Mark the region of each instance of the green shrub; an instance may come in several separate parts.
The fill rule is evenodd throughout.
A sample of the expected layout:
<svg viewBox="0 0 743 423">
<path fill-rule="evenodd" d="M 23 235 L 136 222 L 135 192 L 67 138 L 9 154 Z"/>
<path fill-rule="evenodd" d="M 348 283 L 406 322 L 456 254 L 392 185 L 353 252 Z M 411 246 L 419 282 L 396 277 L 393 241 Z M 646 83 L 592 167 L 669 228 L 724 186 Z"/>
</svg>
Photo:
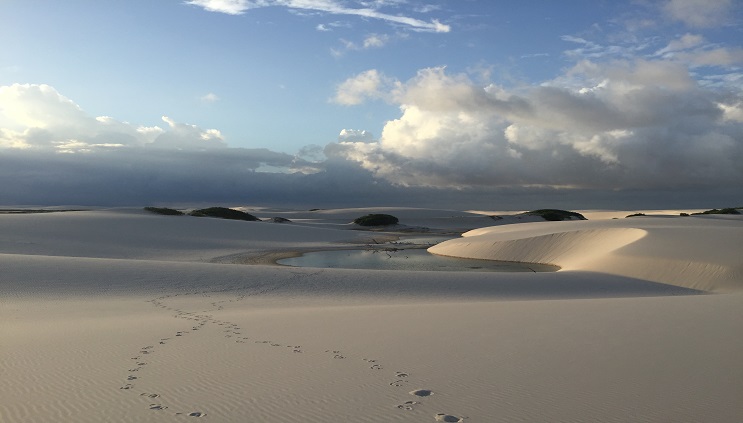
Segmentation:
<svg viewBox="0 0 743 423">
<path fill-rule="evenodd" d="M 211 217 L 234 220 L 253 221 L 258 221 L 258 218 L 250 214 L 240 211 L 228 208 L 220 207 L 213 207 L 209 208 L 195 210 L 189 213 L 189 215 L 199 217 Z"/>
<path fill-rule="evenodd" d="M 579 213 L 568 211 L 556 209 L 541 209 L 522 213 L 525 215 L 539 216 L 543 217 L 546 221 L 559 221 L 576 219 L 579 220 L 587 220 L 584 216 Z"/>
<path fill-rule="evenodd" d="M 162 215 L 184 215 L 184 213 L 178 210 L 168 208 L 154 207 L 145 207 L 144 210 L 154 213 Z"/>
<path fill-rule="evenodd" d="M 399 222 L 398 218 L 391 215 L 385 214 L 369 214 L 358 218 L 353 221 L 353 223 L 363 226 L 378 226 L 393 225 Z"/>
</svg>

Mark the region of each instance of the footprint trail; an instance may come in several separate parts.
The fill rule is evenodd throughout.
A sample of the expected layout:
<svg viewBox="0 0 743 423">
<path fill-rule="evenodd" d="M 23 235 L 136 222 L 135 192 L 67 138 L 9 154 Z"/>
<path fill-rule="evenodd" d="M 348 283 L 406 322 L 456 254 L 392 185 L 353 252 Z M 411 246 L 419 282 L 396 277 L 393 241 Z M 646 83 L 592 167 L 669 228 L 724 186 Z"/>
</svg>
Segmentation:
<svg viewBox="0 0 743 423">
<path fill-rule="evenodd" d="M 339 349 L 331 348 L 324 350 L 320 356 L 316 354 L 302 354 L 308 351 L 296 343 L 262 339 L 252 339 L 237 323 L 214 317 L 213 313 L 224 309 L 227 304 L 241 301 L 246 298 L 267 293 L 279 289 L 279 285 L 264 284 L 251 287 L 233 287 L 209 291 L 199 291 L 161 296 L 147 301 L 153 305 L 172 314 L 173 318 L 191 322 L 186 329 L 167 334 L 148 345 L 139 347 L 131 358 L 136 366 L 127 368 L 127 374 L 119 388 L 122 392 L 134 392 L 144 400 L 144 406 L 153 412 L 169 413 L 175 416 L 196 417 L 208 416 L 207 410 L 174 410 L 167 398 L 157 393 L 139 389 L 147 386 L 148 370 L 151 366 L 147 358 L 174 342 L 198 341 L 200 331 L 208 327 L 220 330 L 225 341 L 243 345 L 247 348 L 252 345 L 256 348 L 262 347 L 279 350 L 284 350 L 293 355 L 304 355 L 306 359 L 324 356 L 331 360 L 342 360 L 356 362 L 367 367 L 370 373 L 387 372 L 383 363 L 376 359 L 350 356 Z M 389 389 L 400 390 L 401 401 L 393 407 L 406 413 L 425 406 L 425 399 L 432 396 L 434 392 L 429 389 L 416 389 L 405 393 L 403 388 L 411 386 L 411 373 L 404 371 L 390 372 Z M 206 302 L 205 310 L 191 311 L 173 305 L 174 300 L 204 298 Z M 461 422 L 466 418 L 438 412 L 434 417 L 435 421 L 444 422 Z M 213 294 L 236 294 L 232 299 L 210 301 Z M 291 283 L 298 278 L 314 276 L 296 272 L 286 283 Z M 409 399 L 411 395 L 416 399 Z"/>
</svg>

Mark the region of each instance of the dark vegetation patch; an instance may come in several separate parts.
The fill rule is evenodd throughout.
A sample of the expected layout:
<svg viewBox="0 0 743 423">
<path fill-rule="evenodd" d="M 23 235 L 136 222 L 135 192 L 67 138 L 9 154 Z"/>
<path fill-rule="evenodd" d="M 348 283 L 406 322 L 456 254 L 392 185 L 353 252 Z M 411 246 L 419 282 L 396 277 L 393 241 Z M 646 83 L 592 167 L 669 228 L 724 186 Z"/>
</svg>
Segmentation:
<svg viewBox="0 0 743 423">
<path fill-rule="evenodd" d="M 168 208 L 160 207 L 144 207 L 144 210 L 157 214 L 164 215 L 184 215 L 184 213 L 178 210 Z"/>
<path fill-rule="evenodd" d="M 741 214 L 739 210 L 740 208 L 724 208 L 722 209 L 715 209 L 709 210 L 702 212 L 692 213 L 692 215 L 696 215 L 717 214 Z"/>
<path fill-rule="evenodd" d="M 82 209 L 0 209 L 0 214 L 29 214 L 52 213 L 63 212 L 82 211 L 87 211 Z"/>
<path fill-rule="evenodd" d="M 556 209 L 541 209 L 522 213 L 522 215 L 535 216 L 540 216 L 548 221 L 578 220 L 587 220 L 582 214 L 575 212 Z"/>
<path fill-rule="evenodd" d="M 361 226 L 380 226 L 393 225 L 399 222 L 398 218 L 391 215 L 385 214 L 370 214 L 357 218 L 352 222 Z"/>
<path fill-rule="evenodd" d="M 253 221 L 258 221 L 258 218 L 250 214 L 240 211 L 228 208 L 220 207 L 211 207 L 203 209 L 194 210 L 188 215 L 199 217 L 211 217 L 234 220 Z"/>
<path fill-rule="evenodd" d="M 636 213 L 628 215 L 627 214 L 626 218 L 642 216 L 647 216 L 643 213 Z"/>
<path fill-rule="evenodd" d="M 293 222 L 289 219 L 281 217 L 273 217 L 266 220 L 267 222 L 276 223 L 291 223 Z"/>
</svg>

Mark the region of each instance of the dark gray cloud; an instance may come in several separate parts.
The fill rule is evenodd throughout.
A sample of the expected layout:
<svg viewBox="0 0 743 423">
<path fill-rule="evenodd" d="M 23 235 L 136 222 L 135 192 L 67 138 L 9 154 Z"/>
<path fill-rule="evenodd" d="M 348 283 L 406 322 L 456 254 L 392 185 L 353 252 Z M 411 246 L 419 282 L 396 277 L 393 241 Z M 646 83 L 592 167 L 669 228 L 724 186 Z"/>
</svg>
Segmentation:
<svg viewBox="0 0 743 423">
<path fill-rule="evenodd" d="M 741 189 L 733 186 L 711 189 L 707 187 L 672 190 L 643 189 L 611 190 L 589 189 L 560 189 L 543 186 L 521 187 L 481 187 L 454 189 L 394 185 L 378 178 L 352 161 L 330 159 L 322 164 L 323 170 L 313 174 L 255 172 L 256 166 L 269 160 L 277 164 L 290 162 L 293 157 L 267 151 L 242 151 L 238 148 L 206 152 L 155 150 L 123 150 L 101 151 L 86 155 L 58 154 L 49 152 L 7 151 L 0 155 L 0 205 L 71 205 L 94 206 L 191 205 L 265 205 L 304 208 L 319 208 L 365 206 L 402 206 L 497 210 L 553 207 L 570 208 L 616 208 L 659 207 L 698 208 L 740 205 Z"/>
<path fill-rule="evenodd" d="M 0 205 L 85 205 L 112 206 L 162 204 L 268 205 L 311 208 L 379 205 L 485 209 L 573 208 L 716 207 L 739 205 L 743 198 L 743 112 L 740 92 L 705 89 L 675 77 L 670 87 L 658 86 L 658 71 L 678 72 L 675 67 L 645 65 L 605 68 L 584 64 L 571 75 L 582 74 L 583 88 L 571 87 L 570 81 L 510 92 L 494 85 L 480 87 L 460 75 L 448 76 L 443 69 L 423 70 L 416 78 L 383 95 L 401 105 L 401 118 L 387 122 L 379 141 L 364 130 L 344 130 L 336 143 L 307 147 L 293 155 L 264 149 L 229 148 L 216 129 L 204 129 L 163 117 L 165 128 L 137 126 L 108 117 L 90 117 L 77 105 L 48 86 L 16 85 L 0 88 Z M 611 72 L 621 75 L 606 83 L 602 78 Z"/>
</svg>

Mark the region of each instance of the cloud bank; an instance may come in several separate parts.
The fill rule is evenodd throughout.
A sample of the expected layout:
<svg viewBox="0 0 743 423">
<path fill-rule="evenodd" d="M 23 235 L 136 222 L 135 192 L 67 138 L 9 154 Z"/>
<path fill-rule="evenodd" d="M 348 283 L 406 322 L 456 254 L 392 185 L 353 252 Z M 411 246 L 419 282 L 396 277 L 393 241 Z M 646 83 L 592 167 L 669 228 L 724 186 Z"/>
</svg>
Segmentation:
<svg viewBox="0 0 743 423">
<path fill-rule="evenodd" d="M 0 87 L 0 182 L 0 205 L 77 205 L 116 206 L 158 204 L 259 204 L 318 207 L 358 205 L 401 204 L 416 200 L 424 201 L 432 195 L 427 189 L 408 190 L 374 179 L 370 173 L 351 162 L 326 159 L 321 146 L 309 145 L 292 155 L 261 148 L 230 148 L 219 131 L 179 122 L 169 117 L 162 117 L 164 126 L 141 126 L 104 116 L 94 117 L 50 85 L 14 84 Z M 348 129 L 338 135 L 339 139 L 373 141 L 369 131 Z"/>
<path fill-rule="evenodd" d="M 49 85 L 16 84 L 0 87 L 0 181 L 0 198 L 3 204 L 33 204 L 122 205 L 212 203 L 328 207 L 358 205 L 408 205 L 496 209 L 554 207 L 615 207 L 619 200 L 627 207 L 689 207 L 724 206 L 742 195 L 740 183 L 743 178 L 743 97 L 740 92 L 701 86 L 690 77 L 687 69 L 672 61 L 635 60 L 608 64 L 581 61 L 559 78 L 541 85 L 508 89 L 491 84 L 481 86 L 462 74 L 449 74 L 445 68 L 426 68 L 404 83 L 376 73 L 378 78 L 389 83 L 364 85 L 362 100 L 381 99 L 400 105 L 401 117 L 387 122 L 379 139 L 363 129 L 343 129 L 327 146 L 308 146 L 294 155 L 262 149 L 230 148 L 217 129 L 205 129 L 163 116 L 164 126 L 137 126 L 108 117 L 93 117 Z M 356 84 L 340 84 L 338 90 L 355 90 Z M 358 77 L 365 81 L 373 74 L 365 72 Z M 262 172 L 264 168 L 283 169 L 279 172 Z"/>
<path fill-rule="evenodd" d="M 263 149 L 229 148 L 218 130 L 201 128 L 195 125 L 178 122 L 166 116 L 161 117 L 166 126 L 138 126 L 106 116 L 92 117 L 79 106 L 48 85 L 15 84 L 0 87 L 0 181 L 14 181 L 0 186 L 0 197 L 5 204 L 47 204 L 56 202 L 86 204 L 134 203 L 161 198 L 197 200 L 199 196 L 207 198 L 241 195 L 237 187 L 246 186 L 242 180 L 253 180 L 261 167 L 283 169 L 287 174 L 300 169 L 306 173 L 318 171 L 318 164 L 302 157 Z"/>
<path fill-rule="evenodd" d="M 560 77 L 539 85 L 508 89 L 492 84 L 479 86 L 463 74 L 449 74 L 444 67 L 423 69 L 410 81 L 381 84 L 386 77 L 376 70 L 366 71 L 339 85 L 336 100 L 349 106 L 367 99 L 382 98 L 399 105 L 402 116 L 386 124 L 377 142 L 342 141 L 326 148 L 326 155 L 356 162 L 376 176 L 392 183 L 407 186 L 448 187 L 458 189 L 477 187 L 542 187 L 613 190 L 659 189 L 667 190 L 699 188 L 738 187 L 743 179 L 743 95 L 736 89 L 706 88 L 693 79 L 687 67 L 676 61 L 632 59 L 604 63 L 582 60 Z"/>
</svg>

